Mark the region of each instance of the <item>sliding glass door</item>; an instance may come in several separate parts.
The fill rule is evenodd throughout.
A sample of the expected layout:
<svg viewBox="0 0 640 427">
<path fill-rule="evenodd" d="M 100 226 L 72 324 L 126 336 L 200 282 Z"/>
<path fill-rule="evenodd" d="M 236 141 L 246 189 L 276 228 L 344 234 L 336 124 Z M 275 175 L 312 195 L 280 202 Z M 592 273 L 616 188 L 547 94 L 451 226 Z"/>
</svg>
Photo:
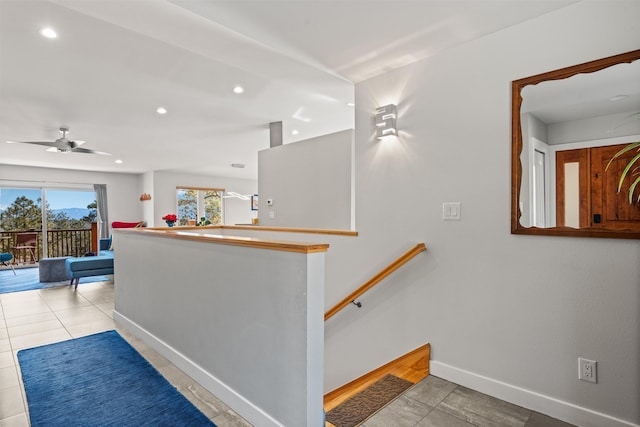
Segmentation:
<svg viewBox="0 0 640 427">
<path fill-rule="evenodd" d="M 91 223 L 95 221 L 96 214 L 95 203 L 95 192 L 88 189 L 67 189 L 0 186 L 0 251 L 13 253 L 17 263 L 34 263 L 41 257 L 80 256 L 91 250 Z"/>
<path fill-rule="evenodd" d="M 59 189 L 44 189 L 45 204 L 47 208 L 45 214 L 47 215 L 46 228 L 42 230 L 46 236 L 47 250 L 48 256 L 82 256 L 91 251 L 91 223 L 96 221 L 96 209 L 95 192 L 91 191 L 65 190 Z"/>
</svg>

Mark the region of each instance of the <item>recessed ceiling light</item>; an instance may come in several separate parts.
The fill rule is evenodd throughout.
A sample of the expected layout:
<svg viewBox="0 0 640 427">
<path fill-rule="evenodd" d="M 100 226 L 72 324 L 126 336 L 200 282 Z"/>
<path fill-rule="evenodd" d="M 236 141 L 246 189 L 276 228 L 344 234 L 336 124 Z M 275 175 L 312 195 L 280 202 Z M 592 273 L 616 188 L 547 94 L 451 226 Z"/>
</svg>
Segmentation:
<svg viewBox="0 0 640 427">
<path fill-rule="evenodd" d="M 240 94 L 244 92 L 244 88 L 242 86 L 236 85 L 233 90 L 235 94 Z"/>
<path fill-rule="evenodd" d="M 40 29 L 40 34 L 45 37 L 51 39 L 57 38 L 57 34 L 55 30 L 54 29 L 49 27 L 45 27 L 45 28 Z"/>
<path fill-rule="evenodd" d="M 615 101 L 619 101 L 625 99 L 629 97 L 629 95 L 623 94 L 619 95 L 617 95 L 610 98 L 609 100 L 615 102 Z"/>
<path fill-rule="evenodd" d="M 245 164 L 239 163 L 235 163 L 231 164 L 232 167 L 237 168 L 244 168 L 245 166 Z"/>
<path fill-rule="evenodd" d="M 299 131 L 297 130 L 292 130 L 292 135 L 298 135 L 299 133 Z"/>
<path fill-rule="evenodd" d="M 350 107 L 354 107 L 355 105 L 355 103 L 351 102 L 347 102 L 346 105 Z"/>
<path fill-rule="evenodd" d="M 123 160 L 118 159 L 114 161 L 116 162 L 114 163 L 118 164 L 122 164 L 123 162 Z"/>
<path fill-rule="evenodd" d="M 163 115 L 167 113 L 167 112 L 166 108 L 162 107 L 158 107 L 160 108 L 156 108 L 158 109 L 156 110 L 158 114 Z"/>
</svg>

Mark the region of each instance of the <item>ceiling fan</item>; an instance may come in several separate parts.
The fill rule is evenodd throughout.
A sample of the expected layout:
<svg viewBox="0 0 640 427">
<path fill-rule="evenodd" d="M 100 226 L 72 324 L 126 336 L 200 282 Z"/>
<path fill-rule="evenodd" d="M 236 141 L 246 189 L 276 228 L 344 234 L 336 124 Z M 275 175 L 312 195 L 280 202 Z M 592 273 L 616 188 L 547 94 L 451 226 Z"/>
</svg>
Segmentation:
<svg viewBox="0 0 640 427">
<path fill-rule="evenodd" d="M 65 153 L 85 153 L 89 154 L 112 155 L 108 153 L 80 147 L 86 141 L 72 140 L 68 139 L 66 136 L 69 131 L 68 127 L 60 127 L 60 132 L 62 133 L 62 137 L 57 139 L 54 141 L 5 141 L 8 143 L 23 143 L 32 144 L 50 147 L 46 151 Z"/>
</svg>

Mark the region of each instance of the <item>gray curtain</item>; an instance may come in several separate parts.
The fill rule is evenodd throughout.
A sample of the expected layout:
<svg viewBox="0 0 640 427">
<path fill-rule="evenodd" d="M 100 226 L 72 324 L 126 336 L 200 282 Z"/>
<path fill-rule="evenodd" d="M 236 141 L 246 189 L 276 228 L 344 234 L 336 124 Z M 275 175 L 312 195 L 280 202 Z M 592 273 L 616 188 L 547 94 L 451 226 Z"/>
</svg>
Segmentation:
<svg viewBox="0 0 640 427">
<path fill-rule="evenodd" d="M 109 238 L 109 225 L 107 203 L 107 193 L 106 184 L 94 184 L 94 189 L 96 194 L 97 214 L 98 222 L 99 238 Z"/>
</svg>

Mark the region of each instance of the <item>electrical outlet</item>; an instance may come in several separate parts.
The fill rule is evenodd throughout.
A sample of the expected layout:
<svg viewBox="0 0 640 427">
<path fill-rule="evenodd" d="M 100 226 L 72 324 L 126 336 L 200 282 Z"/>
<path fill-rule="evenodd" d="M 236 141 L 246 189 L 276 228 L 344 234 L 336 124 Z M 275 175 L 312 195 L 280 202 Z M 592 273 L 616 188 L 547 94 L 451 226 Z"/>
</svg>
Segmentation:
<svg viewBox="0 0 640 427">
<path fill-rule="evenodd" d="M 595 361 L 582 358 L 578 358 L 579 366 L 579 379 L 585 381 L 591 382 L 593 383 L 597 383 L 597 372 L 596 370 L 597 362 Z"/>
</svg>

